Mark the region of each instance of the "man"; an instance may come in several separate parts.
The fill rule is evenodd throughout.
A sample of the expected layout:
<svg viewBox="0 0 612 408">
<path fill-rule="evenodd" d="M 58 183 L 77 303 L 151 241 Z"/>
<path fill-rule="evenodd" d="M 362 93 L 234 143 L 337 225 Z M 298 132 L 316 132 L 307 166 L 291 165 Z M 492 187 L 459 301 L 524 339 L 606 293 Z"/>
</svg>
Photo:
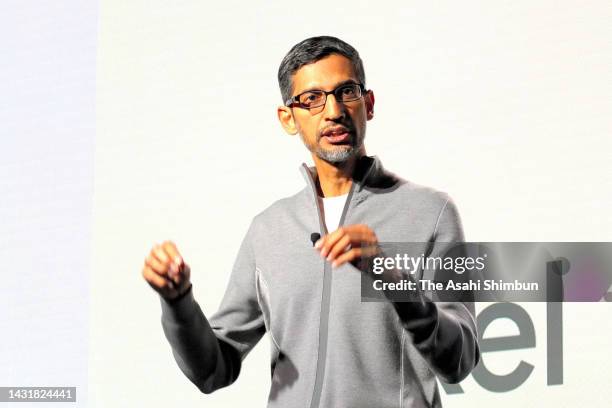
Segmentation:
<svg viewBox="0 0 612 408">
<path fill-rule="evenodd" d="M 281 199 L 254 217 L 239 250 L 220 309 L 207 320 L 194 299 L 190 281 L 190 270 L 171 241 L 154 247 L 145 261 L 143 276 L 161 296 L 163 328 L 179 367 L 202 392 L 208 393 L 232 383 L 239 374 L 241 362 L 266 331 L 272 342 L 272 382 L 268 407 L 441 407 L 436 377 L 446 382 L 458 382 L 467 376 L 479 359 L 472 303 L 435 303 L 423 298 L 415 302 L 361 302 L 361 271 L 354 266 L 360 258 L 377 254 L 378 242 L 424 242 L 432 256 L 443 252 L 453 242 L 464 241 L 457 209 L 447 194 L 409 182 L 385 170 L 377 157 L 366 156 L 364 142 L 367 121 L 374 117 L 374 93 L 366 88 L 363 64 L 355 48 L 337 38 L 325 36 L 306 39 L 293 47 L 281 62 L 278 77 L 284 104 L 277 109 L 279 121 L 287 134 L 299 134 L 314 159 L 314 167 L 301 166 L 307 186 L 293 196 Z"/>
</svg>

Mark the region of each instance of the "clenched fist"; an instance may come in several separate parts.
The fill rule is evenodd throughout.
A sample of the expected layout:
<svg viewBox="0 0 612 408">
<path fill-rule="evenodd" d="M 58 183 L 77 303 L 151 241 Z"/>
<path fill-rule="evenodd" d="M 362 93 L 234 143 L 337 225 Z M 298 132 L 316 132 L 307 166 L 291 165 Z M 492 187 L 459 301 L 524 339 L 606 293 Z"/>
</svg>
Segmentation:
<svg viewBox="0 0 612 408">
<path fill-rule="evenodd" d="M 155 244 L 146 258 L 143 266 L 142 275 L 149 285 L 163 297 L 168 300 L 174 299 L 185 293 L 190 287 L 190 269 L 188 265 L 184 263 L 183 259 L 173 242 L 169 241 L 165 241 L 161 245 Z"/>
</svg>

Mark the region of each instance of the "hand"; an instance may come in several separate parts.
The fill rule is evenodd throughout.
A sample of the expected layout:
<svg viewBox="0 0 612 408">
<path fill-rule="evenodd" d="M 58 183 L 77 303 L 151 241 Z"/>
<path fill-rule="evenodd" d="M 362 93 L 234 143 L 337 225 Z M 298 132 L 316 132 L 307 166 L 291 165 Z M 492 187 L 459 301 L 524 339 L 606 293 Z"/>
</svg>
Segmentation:
<svg viewBox="0 0 612 408">
<path fill-rule="evenodd" d="M 332 267 L 337 267 L 347 262 L 351 262 L 362 257 L 369 257 L 375 255 L 380 252 L 377 236 L 371 228 L 364 224 L 355 224 L 353 225 L 343 226 L 319 239 L 315 244 L 315 248 L 320 250 L 321 256 L 332 262 Z"/>
<path fill-rule="evenodd" d="M 185 293 L 191 287 L 190 278 L 190 268 L 183 260 L 174 243 L 170 241 L 165 241 L 161 245 L 155 244 L 146 258 L 144 264 L 142 271 L 142 275 L 149 285 L 163 297 L 168 300 L 174 299 Z"/>
</svg>

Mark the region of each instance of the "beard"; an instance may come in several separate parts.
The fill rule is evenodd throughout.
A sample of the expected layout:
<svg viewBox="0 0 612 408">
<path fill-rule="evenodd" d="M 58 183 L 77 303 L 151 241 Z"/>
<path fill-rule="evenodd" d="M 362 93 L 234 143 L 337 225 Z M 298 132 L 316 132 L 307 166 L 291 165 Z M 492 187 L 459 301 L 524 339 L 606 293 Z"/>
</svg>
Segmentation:
<svg viewBox="0 0 612 408">
<path fill-rule="evenodd" d="M 335 145 L 330 143 L 328 148 L 322 145 L 323 136 L 318 131 L 316 144 L 312 145 L 308 144 L 305 139 L 300 133 L 303 142 L 310 152 L 316 155 L 318 158 L 331 164 L 339 164 L 345 162 L 356 155 L 360 150 L 363 144 L 365 136 L 357 136 L 355 130 L 349 130 L 350 139 L 347 142 Z"/>
<path fill-rule="evenodd" d="M 358 147 L 353 145 L 344 145 L 334 146 L 331 148 L 324 148 L 318 144 L 317 147 L 313 152 L 316 156 L 325 161 L 329 163 L 342 163 L 346 161 L 353 156 L 358 151 Z"/>
</svg>

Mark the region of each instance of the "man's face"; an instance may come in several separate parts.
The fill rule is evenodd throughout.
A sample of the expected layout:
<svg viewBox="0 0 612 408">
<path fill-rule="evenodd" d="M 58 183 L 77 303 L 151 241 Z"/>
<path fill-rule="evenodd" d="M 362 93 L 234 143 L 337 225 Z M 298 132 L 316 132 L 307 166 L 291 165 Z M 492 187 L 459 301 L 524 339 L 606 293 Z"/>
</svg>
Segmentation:
<svg viewBox="0 0 612 408">
<path fill-rule="evenodd" d="M 342 163 L 354 156 L 363 148 L 367 121 L 373 117 L 373 109 L 374 99 L 372 91 L 368 91 L 359 99 L 348 102 L 339 102 L 333 94 L 328 94 L 325 106 L 309 110 L 301 108 L 296 105 L 292 108 L 283 107 L 279 108 L 279 119 L 288 133 L 299 133 L 306 147 L 319 158 L 330 163 Z M 298 95 L 306 91 L 313 90 L 331 91 L 339 86 L 348 82 L 359 83 L 352 64 L 345 56 L 333 54 L 314 63 L 303 66 L 293 76 L 293 95 Z"/>
</svg>

